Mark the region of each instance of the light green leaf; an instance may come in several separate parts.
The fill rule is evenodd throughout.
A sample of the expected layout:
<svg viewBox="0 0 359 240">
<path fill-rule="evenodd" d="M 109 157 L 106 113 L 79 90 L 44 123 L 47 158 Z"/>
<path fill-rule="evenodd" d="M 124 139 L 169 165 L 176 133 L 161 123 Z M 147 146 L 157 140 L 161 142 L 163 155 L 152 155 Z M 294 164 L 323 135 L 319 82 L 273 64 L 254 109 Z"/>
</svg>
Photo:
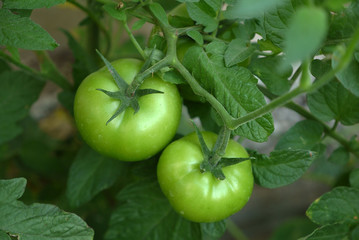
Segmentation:
<svg viewBox="0 0 359 240">
<path fill-rule="evenodd" d="M 27 17 L 21 17 L 17 15 L 12 13 L 6 9 L 0 9 L 0 32 L 3 34 L 0 34 L 0 45 L 2 45 L 31 50 L 51 50 L 55 49 L 58 45 L 54 39 L 42 28 Z"/>
<path fill-rule="evenodd" d="M 168 201 L 163 194 L 156 180 L 147 179 L 135 182 L 122 189 L 117 198 L 121 204 L 113 213 L 110 220 L 109 227 L 105 235 L 105 240 L 129 240 L 138 239 L 157 240 L 161 235 L 161 239 L 201 239 L 201 232 L 199 224 L 188 221 L 183 218 L 173 210 Z"/>
<path fill-rule="evenodd" d="M 3 8 L 12 9 L 31 9 L 42 8 L 46 7 L 47 8 L 57 5 L 65 3 L 66 0 L 4 0 L 3 7 Z"/>
<path fill-rule="evenodd" d="M 351 234 L 351 239 L 359 239 L 359 226 L 355 227 Z"/>
<path fill-rule="evenodd" d="M 328 27 L 327 21 L 328 21 L 326 12 L 323 9 L 314 7 L 300 7 L 296 12 L 290 20 L 288 29 L 285 35 L 284 44 L 285 48 L 284 48 L 287 58 L 288 62 L 292 63 L 298 61 L 302 61 L 311 57 L 312 57 L 319 48 L 326 36 Z"/>
<path fill-rule="evenodd" d="M 16 122 L 26 117 L 28 113 L 29 108 L 38 97 L 44 85 L 44 83 L 37 80 L 22 72 L 12 72 L 6 71 L 0 74 L 0 131 L 0 144 L 12 139 L 21 132 L 21 128 L 16 125 Z"/>
<path fill-rule="evenodd" d="M 272 10 L 271 10 L 262 15 L 264 16 L 258 18 L 262 29 L 262 35 L 265 39 L 269 40 L 278 47 L 283 49 L 284 46 L 283 41 L 287 32 L 289 22 L 292 16 L 298 7 L 302 5 L 303 0 L 282 0 L 282 3 Z"/>
<path fill-rule="evenodd" d="M 233 6 L 230 5 L 224 13 L 224 16 L 229 19 L 237 19 L 235 18 L 244 19 L 253 18 L 261 16 L 264 13 L 268 11 L 273 9 L 283 1 L 279 0 L 237 0 Z"/>
<path fill-rule="evenodd" d="M 254 152 L 250 153 L 251 157 L 255 157 L 255 160 L 252 161 L 253 171 L 255 182 L 259 185 L 263 187 L 270 188 L 275 188 L 287 185 L 292 183 L 300 178 L 306 171 L 316 157 L 316 153 L 306 150 L 277 150 L 272 152 L 271 152 L 269 157 L 265 155 Z"/>
<path fill-rule="evenodd" d="M 151 11 L 156 17 L 163 25 L 168 26 L 169 24 L 166 13 L 162 6 L 158 3 L 151 3 L 149 6 Z"/>
<path fill-rule="evenodd" d="M 313 231 L 315 229 L 316 229 L 317 225 L 311 222 L 308 218 L 304 217 L 299 217 L 301 218 L 297 218 L 286 220 L 278 227 L 272 235 L 269 240 L 281 240 L 288 239 L 292 240 L 296 239 L 296 240 L 300 239 L 300 237 L 307 235 Z"/>
<path fill-rule="evenodd" d="M 315 121 L 309 120 L 304 120 L 299 122 L 298 122 L 287 131 L 280 139 L 277 144 L 275 148 L 276 150 L 289 149 L 301 149 L 310 150 L 320 142 L 324 130 L 322 125 Z"/>
<path fill-rule="evenodd" d="M 186 54 L 183 61 L 184 64 L 205 89 L 216 97 L 233 117 L 237 118 L 255 110 L 266 104 L 263 94 L 258 89 L 256 85 L 257 81 L 248 69 L 240 67 L 225 68 L 223 59 L 225 48 L 220 43 L 214 42 L 207 46 L 210 57 L 199 47 L 192 47 Z M 238 127 L 234 132 L 237 135 L 243 136 L 251 140 L 259 142 L 265 141 L 274 130 L 272 117 L 270 113 L 263 116 Z"/>
<path fill-rule="evenodd" d="M 270 56 L 262 58 L 252 58 L 250 63 L 249 68 L 253 73 L 255 75 L 264 83 L 269 91 L 274 94 L 279 96 L 286 92 L 290 89 L 290 83 L 288 79 L 291 75 L 293 70 L 291 65 L 286 65 L 283 56 L 276 55 L 278 56 Z"/>
<path fill-rule="evenodd" d="M 205 26 L 204 31 L 207 32 L 212 32 L 217 28 L 218 24 L 218 23 L 216 19 L 216 13 L 214 9 L 202 0 L 198 2 L 187 2 L 186 5 L 187 10 L 189 15 L 197 24 L 201 24 Z"/>
<path fill-rule="evenodd" d="M 0 240 L 11 240 L 10 236 L 5 232 L 0 230 Z"/>
<path fill-rule="evenodd" d="M 26 184 L 27 182 L 25 178 L 17 178 L 13 179 L 5 180 L 0 180 L 0 190 L 1 188 L 0 195 L 0 205 L 4 203 L 9 203 L 14 201 L 20 198 L 23 194 L 25 190 Z"/>
<path fill-rule="evenodd" d="M 244 61 L 252 55 L 255 50 L 254 46 L 249 45 L 248 47 L 247 42 L 241 39 L 233 39 L 229 44 L 224 56 L 225 63 L 226 67 L 230 67 L 234 65 Z"/>
<path fill-rule="evenodd" d="M 349 225 L 354 225 L 358 223 L 359 201 L 359 188 L 346 187 L 336 187 L 331 191 L 326 193 L 312 203 L 306 212 L 307 216 L 315 223 L 323 225 L 329 224 L 342 223 Z"/>
<path fill-rule="evenodd" d="M 112 186 L 118 177 L 127 169 L 125 163 L 105 157 L 96 152 L 87 146 L 83 146 L 78 153 L 75 160 L 70 169 L 67 185 L 66 195 L 71 205 L 77 207 L 91 200 L 99 192 Z"/>
<path fill-rule="evenodd" d="M 198 31 L 195 30 L 191 30 L 187 32 L 187 35 L 193 39 L 198 44 L 201 46 L 202 46 L 204 42 L 203 37 Z"/>
<path fill-rule="evenodd" d="M 106 12 L 111 16 L 116 19 L 120 21 L 126 21 L 127 18 L 126 13 L 124 10 L 120 9 L 117 8 L 117 4 L 115 3 L 108 3 L 103 6 L 103 7 Z"/>
</svg>

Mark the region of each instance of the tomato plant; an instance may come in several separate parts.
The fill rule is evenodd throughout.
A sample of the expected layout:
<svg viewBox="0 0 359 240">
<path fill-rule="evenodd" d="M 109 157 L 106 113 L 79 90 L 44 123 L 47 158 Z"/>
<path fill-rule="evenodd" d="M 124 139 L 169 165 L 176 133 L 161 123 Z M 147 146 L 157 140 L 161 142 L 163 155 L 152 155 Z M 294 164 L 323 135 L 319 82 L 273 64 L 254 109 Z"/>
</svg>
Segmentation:
<svg viewBox="0 0 359 240">
<path fill-rule="evenodd" d="M 173 142 L 165 149 L 161 155 L 157 168 L 157 172 L 158 180 L 162 190 L 176 211 L 189 220 L 197 222 L 214 222 L 222 220 L 239 211 L 248 201 L 251 195 L 253 186 L 253 179 L 251 163 L 249 160 L 226 167 L 222 169 L 226 178 L 222 180 L 217 179 L 211 172 L 203 172 L 200 166 L 204 160 L 204 156 L 196 133 L 191 134 Z M 248 158 L 249 156 L 245 149 L 237 142 L 231 140 L 227 147 L 224 157 Z M 209 149 L 213 148 L 217 138 L 216 134 L 209 132 L 204 132 L 203 137 Z"/>
<path fill-rule="evenodd" d="M 130 240 L 137 239 L 156 240 L 189 239 L 193 240 L 238 239 L 304 240 L 323 239 L 359 239 L 359 170 L 359 127 L 359 0 L 176 0 L 54 0 L 48 1 L 0 0 L 0 239 L 33 239 Z"/>
<path fill-rule="evenodd" d="M 141 86 L 142 89 L 146 88 L 155 89 L 164 93 L 152 94 L 140 97 L 138 101 L 140 109 L 136 114 L 132 108 L 127 109 L 107 124 L 107 122 L 119 107 L 120 103 L 118 100 L 112 98 L 97 89 L 104 89 L 108 91 L 117 91 L 118 87 L 107 68 L 103 68 L 87 76 L 78 88 L 75 98 L 74 107 L 74 115 L 78 129 L 84 139 L 89 145 L 102 154 L 125 161 L 135 161 L 147 159 L 157 153 L 170 142 L 176 132 L 181 115 L 181 99 L 176 86 L 166 82 L 156 76 L 151 77 L 146 79 Z M 140 70 L 143 62 L 135 59 L 120 59 L 112 63 L 113 67 L 126 82 L 129 84 Z"/>
</svg>

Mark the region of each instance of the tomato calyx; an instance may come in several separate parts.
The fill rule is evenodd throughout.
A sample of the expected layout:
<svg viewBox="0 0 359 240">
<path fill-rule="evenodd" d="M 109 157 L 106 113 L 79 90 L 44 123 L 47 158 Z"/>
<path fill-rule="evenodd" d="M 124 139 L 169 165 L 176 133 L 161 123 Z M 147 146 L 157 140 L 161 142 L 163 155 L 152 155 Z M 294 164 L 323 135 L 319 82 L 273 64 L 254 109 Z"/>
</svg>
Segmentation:
<svg viewBox="0 0 359 240">
<path fill-rule="evenodd" d="M 105 64 L 113 78 L 119 90 L 114 92 L 112 91 L 108 91 L 104 89 L 95 89 L 104 93 L 108 96 L 115 99 L 119 100 L 120 104 L 119 108 L 117 110 L 110 118 L 106 123 L 106 125 L 127 109 L 129 107 L 133 108 L 135 115 L 139 111 L 140 107 L 138 101 L 140 97 L 151 94 L 159 93 L 163 94 L 164 92 L 153 89 L 137 89 L 134 91 L 129 91 L 129 89 L 132 89 L 130 85 L 126 83 L 126 81 L 122 78 L 111 64 L 100 52 L 96 50 L 99 55 Z M 147 69 L 151 63 L 151 56 L 153 55 L 152 52 L 150 58 L 148 58 L 140 70 L 139 74 L 140 73 Z"/>
<path fill-rule="evenodd" d="M 226 147 L 227 147 L 230 135 L 230 131 L 224 127 L 222 129 L 218 137 L 215 145 L 212 150 L 209 149 L 205 142 L 202 134 L 199 130 L 197 126 L 193 123 L 200 145 L 204 158 L 200 166 L 200 170 L 202 173 L 206 172 L 210 172 L 217 180 L 223 180 L 227 177 L 223 174 L 222 168 L 240 163 L 241 162 L 249 160 L 255 159 L 251 157 L 245 158 L 230 158 L 224 157 Z"/>
</svg>

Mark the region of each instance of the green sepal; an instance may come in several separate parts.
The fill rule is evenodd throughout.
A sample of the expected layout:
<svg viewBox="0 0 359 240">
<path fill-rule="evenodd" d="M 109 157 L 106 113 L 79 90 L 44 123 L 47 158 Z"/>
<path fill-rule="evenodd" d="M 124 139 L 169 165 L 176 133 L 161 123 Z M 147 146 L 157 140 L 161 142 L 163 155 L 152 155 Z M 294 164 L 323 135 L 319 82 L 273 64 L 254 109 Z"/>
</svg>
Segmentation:
<svg viewBox="0 0 359 240">
<path fill-rule="evenodd" d="M 195 129 L 195 131 L 198 137 L 201 148 L 202 151 L 204 156 L 205 156 L 205 158 L 209 159 L 209 157 L 211 154 L 211 152 L 207 146 L 204 140 L 203 136 L 201 132 L 193 120 L 192 119 L 192 123 Z"/>
<path fill-rule="evenodd" d="M 218 166 L 213 166 L 208 160 L 204 160 L 200 165 L 200 170 L 202 173 L 206 172 L 210 172 L 216 179 L 220 180 L 224 180 L 226 178 L 221 168 L 217 165 Z"/>
<path fill-rule="evenodd" d="M 125 92 L 125 91 L 128 87 L 129 86 L 126 82 L 118 73 L 108 60 L 97 50 L 96 51 L 99 55 L 105 64 L 108 69 L 110 73 L 113 77 L 116 83 L 116 84 L 121 91 Z"/>
<path fill-rule="evenodd" d="M 221 159 L 218 164 L 218 167 L 222 168 L 233 165 L 249 160 L 255 160 L 255 158 L 253 157 L 249 157 L 247 158 L 221 158 Z"/>
<path fill-rule="evenodd" d="M 151 94 L 163 94 L 164 92 L 158 90 L 152 89 L 138 89 L 136 92 L 136 96 L 139 97 L 140 97 Z"/>
</svg>

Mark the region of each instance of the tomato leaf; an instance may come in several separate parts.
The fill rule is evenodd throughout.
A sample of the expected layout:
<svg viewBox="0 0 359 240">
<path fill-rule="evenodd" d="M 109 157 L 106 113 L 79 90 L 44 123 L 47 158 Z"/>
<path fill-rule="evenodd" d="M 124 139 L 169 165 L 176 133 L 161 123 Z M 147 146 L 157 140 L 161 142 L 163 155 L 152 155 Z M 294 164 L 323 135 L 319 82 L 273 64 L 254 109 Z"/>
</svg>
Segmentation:
<svg viewBox="0 0 359 240">
<path fill-rule="evenodd" d="M 349 65 L 344 69 L 337 73 L 336 72 L 336 76 L 338 79 L 347 90 L 357 97 L 359 97 L 359 80 L 358 82 L 357 76 L 359 76 L 359 63 L 353 58 Z M 335 68 L 339 63 L 341 59 L 343 52 L 338 49 L 334 53 L 334 55 L 332 59 L 332 67 Z"/>
<path fill-rule="evenodd" d="M 31 50 L 52 50 L 56 48 L 58 44 L 46 31 L 37 24 L 33 22 L 30 18 L 26 17 L 22 17 L 18 15 L 12 13 L 6 9 L 0 9 L 0 32 L 3 32 L 0 36 L 0 45 L 11 46 L 13 47 Z"/>
<path fill-rule="evenodd" d="M 341 122 L 344 125 L 351 125 L 355 124 L 359 122 L 359 108 L 356 106 L 359 106 L 359 97 L 355 96 L 342 85 L 337 79 L 334 79 L 314 93 L 307 95 L 308 106 L 311 112 L 322 121 L 329 121 L 334 119 Z M 331 70 L 331 67 L 329 62 L 314 60 L 312 64 L 313 74 L 317 79 L 327 72 Z"/>
<path fill-rule="evenodd" d="M 212 32 L 217 28 L 218 24 L 217 20 L 216 19 L 216 11 L 219 9 L 213 9 L 213 6 L 212 6 L 206 3 L 210 1 L 199 0 L 201 1 L 195 2 L 186 2 L 186 7 L 189 15 L 197 24 L 201 24 L 205 26 L 204 31 L 207 32 Z"/>
<path fill-rule="evenodd" d="M 235 39 L 230 42 L 224 56 L 225 63 L 226 67 L 230 67 L 244 61 L 252 55 L 255 50 L 256 49 L 252 46 L 247 46 L 247 42 L 243 40 L 238 38 L 239 39 Z"/>
<path fill-rule="evenodd" d="M 191 222 L 183 218 L 173 210 L 168 201 L 163 194 L 156 180 L 145 179 L 130 184 L 120 191 L 117 197 L 120 205 L 113 213 L 110 220 L 109 227 L 105 235 L 105 240 L 115 240 L 120 239 L 127 240 L 139 239 L 158 240 L 159 236 L 163 239 L 185 239 L 202 240 L 201 228 L 208 235 L 210 231 L 209 227 L 213 228 L 214 235 L 218 235 L 218 228 L 223 230 L 223 223 L 201 224 Z"/>
<path fill-rule="evenodd" d="M 1 230 L 0 231 L 0 239 L 3 240 L 11 240 L 10 236 L 5 232 Z"/>
<path fill-rule="evenodd" d="M 359 189 L 359 170 L 358 168 L 353 170 L 352 170 L 350 174 L 349 181 L 351 186 Z"/>
<path fill-rule="evenodd" d="M 328 159 L 329 162 L 335 163 L 339 165 L 345 165 L 350 159 L 349 153 L 344 147 L 340 146 L 332 152 L 332 153 Z"/>
<path fill-rule="evenodd" d="M 36 203 L 28 206 L 21 202 L 16 200 L 24 193 L 26 182 L 26 180 L 22 178 L 7 180 L 0 180 L 1 190 L 6 189 L 0 193 L 0 225 L 2 230 L 9 233 L 13 236 L 26 240 L 40 239 L 43 240 L 69 239 L 74 240 L 92 240 L 94 234 L 92 229 L 88 227 L 82 219 L 74 214 L 68 213 L 61 210 L 57 207 L 52 205 Z"/>
<path fill-rule="evenodd" d="M 234 1 L 234 5 L 230 5 L 224 13 L 224 16 L 229 19 L 237 19 L 235 18 L 244 19 L 253 18 L 261 16 L 264 12 L 268 11 L 274 8 L 279 4 L 282 2 L 279 0 L 254 0 L 256 1 L 250 0 L 236 0 L 238 1 Z"/>
<path fill-rule="evenodd" d="M 201 46 L 202 46 L 204 42 L 203 37 L 198 31 L 195 30 L 191 30 L 186 33 L 186 34 L 194 40 L 196 41 L 196 43 L 200 45 Z"/>
<path fill-rule="evenodd" d="M 269 56 L 262 58 L 252 58 L 250 63 L 249 68 L 253 73 L 255 75 L 264 83 L 270 92 L 276 95 L 281 95 L 289 90 L 291 85 L 288 79 L 291 75 L 293 70 L 291 65 L 286 65 L 284 60 L 282 56 Z"/>
<path fill-rule="evenodd" d="M 67 183 L 66 196 L 71 206 L 77 207 L 89 201 L 100 192 L 112 186 L 120 175 L 127 170 L 126 164 L 117 160 L 112 159 L 101 155 L 85 145 L 85 146 L 80 149 L 70 169 Z"/>
<path fill-rule="evenodd" d="M 103 8 L 109 15 L 116 19 L 120 21 L 125 21 L 127 20 L 127 16 L 125 10 L 121 9 L 118 8 L 116 3 L 108 3 L 104 5 Z"/>
<path fill-rule="evenodd" d="M 150 9 L 153 14 L 163 25 L 168 26 L 169 26 L 169 24 L 166 13 L 162 6 L 158 3 L 151 3 L 149 6 Z"/>
<path fill-rule="evenodd" d="M 263 187 L 270 188 L 275 188 L 287 185 L 292 183 L 300 178 L 305 172 L 309 167 L 314 159 L 316 158 L 316 154 L 314 152 L 306 150 L 291 150 L 276 150 L 270 153 L 270 156 L 269 156 L 252 151 L 251 150 L 250 155 L 256 159 L 252 161 L 253 171 L 254 177 L 257 184 Z"/>
<path fill-rule="evenodd" d="M 303 0 L 283 0 L 281 4 L 277 6 L 273 9 L 269 11 L 264 13 L 262 16 L 258 17 L 259 23 L 261 27 L 261 33 L 264 39 L 268 39 L 269 40 L 278 47 L 283 49 L 284 45 L 283 40 L 284 42 L 285 35 L 287 31 L 290 19 L 294 13 L 297 8 L 302 4 Z"/>
<path fill-rule="evenodd" d="M 43 89 L 44 83 L 22 72 L 12 72 L 6 71 L 0 74 L 0 144 L 12 139 L 16 136 L 20 134 L 22 130 L 17 124 L 18 121 L 25 118 L 29 112 L 29 108 L 35 101 L 38 97 L 42 89 Z"/>
<path fill-rule="evenodd" d="M 359 200 L 359 189 L 350 187 L 341 186 L 335 188 L 331 191 L 326 193 L 313 202 L 310 206 L 306 212 L 306 215 L 315 223 L 323 225 L 329 224 L 342 223 L 351 226 L 358 224 Z"/>
<path fill-rule="evenodd" d="M 321 137 L 324 131 L 323 126 L 319 123 L 315 121 L 311 120 L 305 120 L 298 122 L 287 131 L 280 139 L 277 144 L 275 148 L 276 150 L 291 149 L 299 149 L 310 150 L 314 148 L 321 141 Z"/>
<path fill-rule="evenodd" d="M 323 9 L 314 7 L 300 7 L 290 19 L 288 28 L 285 34 L 284 44 L 284 48 L 288 63 L 292 63 L 298 61 L 302 61 L 312 57 L 319 48 L 326 36 L 328 27 L 327 20 L 327 13 Z"/>
<path fill-rule="evenodd" d="M 330 224 L 321 227 L 315 230 L 314 232 L 307 236 L 303 238 L 300 239 L 302 240 L 314 240 L 333 239 L 347 239 L 349 231 L 349 226 L 344 224 Z"/>
<path fill-rule="evenodd" d="M 212 93 L 223 105 L 232 116 L 237 118 L 257 109 L 266 104 L 263 94 L 259 91 L 256 85 L 257 81 L 248 69 L 241 67 L 225 68 L 223 59 L 225 47 L 222 43 L 215 42 L 206 46 L 210 56 L 199 47 L 192 47 L 186 54 L 183 61 L 184 65 L 191 71 L 193 75 L 207 91 Z M 266 114 L 241 126 L 234 131 L 235 134 L 242 136 L 254 141 L 261 142 L 266 141 L 267 137 L 274 131 L 273 122 L 271 114 Z"/>
<path fill-rule="evenodd" d="M 0 204 L 6 203 L 10 203 L 20 198 L 23 194 L 25 190 L 26 184 L 27 182 L 25 178 L 13 178 L 15 179 L 4 180 L 0 180 L 0 189 L 2 190 L 0 193 Z"/>
<path fill-rule="evenodd" d="M 42 8 L 46 7 L 47 8 L 57 5 L 65 3 L 65 0 L 48 0 L 44 1 L 34 0 L 5 0 L 3 4 L 3 8 L 12 9 L 31 9 Z"/>
</svg>

